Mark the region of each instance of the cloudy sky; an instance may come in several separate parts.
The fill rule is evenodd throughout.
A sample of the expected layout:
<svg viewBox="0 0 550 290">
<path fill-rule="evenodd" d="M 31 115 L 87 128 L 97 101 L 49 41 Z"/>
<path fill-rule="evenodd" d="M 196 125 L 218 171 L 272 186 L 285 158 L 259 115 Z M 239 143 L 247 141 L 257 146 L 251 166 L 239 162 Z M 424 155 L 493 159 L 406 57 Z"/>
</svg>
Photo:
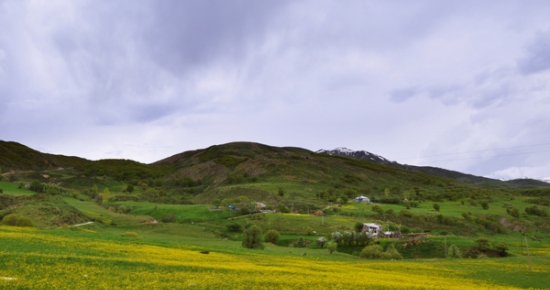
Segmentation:
<svg viewBox="0 0 550 290">
<path fill-rule="evenodd" d="M 149 163 L 185 151 L 236 141 L 253 141 L 275 146 L 295 146 L 313 150 L 345 147 L 370 151 L 401 163 L 435 166 L 495 178 L 550 178 L 550 1 L 282 1 L 231 0 L 185 1 L 99 1 L 38 1 L 0 0 L 0 140 L 19 142 L 42 152 L 78 156 L 90 159 L 123 158 Z"/>
</svg>

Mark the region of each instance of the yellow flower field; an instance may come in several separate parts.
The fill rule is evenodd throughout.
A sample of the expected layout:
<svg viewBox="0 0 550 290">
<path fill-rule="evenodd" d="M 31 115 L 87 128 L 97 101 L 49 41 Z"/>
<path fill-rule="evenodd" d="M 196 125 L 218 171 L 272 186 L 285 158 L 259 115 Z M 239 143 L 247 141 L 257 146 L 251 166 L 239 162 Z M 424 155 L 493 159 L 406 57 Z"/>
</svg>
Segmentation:
<svg viewBox="0 0 550 290">
<path fill-rule="evenodd" d="M 500 285 L 495 281 L 468 278 L 479 267 L 492 267 L 502 272 L 517 271 L 517 264 L 485 259 L 481 260 L 397 261 L 378 261 L 354 260 L 347 262 L 292 256 L 275 256 L 252 250 L 237 254 L 212 252 L 204 255 L 194 248 L 183 246 L 179 248 L 82 238 L 73 238 L 50 234 L 37 230 L 2 228 L 0 234 L 0 287 L 6 289 L 178 289 L 186 288 L 197 289 L 519 289 L 508 285 Z M 550 266 L 539 266 L 536 271 L 550 273 Z"/>
</svg>

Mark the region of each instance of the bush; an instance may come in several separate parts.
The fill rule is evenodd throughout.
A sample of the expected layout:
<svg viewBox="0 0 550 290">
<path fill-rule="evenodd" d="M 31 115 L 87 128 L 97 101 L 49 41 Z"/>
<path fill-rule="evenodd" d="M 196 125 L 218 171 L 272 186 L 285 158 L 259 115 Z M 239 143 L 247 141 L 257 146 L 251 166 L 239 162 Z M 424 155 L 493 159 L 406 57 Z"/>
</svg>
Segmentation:
<svg viewBox="0 0 550 290">
<path fill-rule="evenodd" d="M 402 225 L 400 231 L 401 229 L 401 233 L 403 234 L 407 234 L 411 233 L 411 232 L 410 228 L 406 227 L 408 226 Z"/>
<path fill-rule="evenodd" d="M 508 248 L 506 243 L 504 242 L 494 242 L 493 244 L 492 242 L 492 247 L 496 250 L 497 250 L 500 256 L 503 257 L 507 256 L 507 252 Z"/>
<path fill-rule="evenodd" d="M 381 246 L 377 245 L 372 245 L 370 246 L 366 246 L 362 251 L 360 255 L 361 258 L 366 259 L 378 259 L 382 257 L 383 250 Z"/>
<path fill-rule="evenodd" d="M 384 213 L 384 209 L 381 206 L 377 205 L 373 205 L 372 207 L 372 211 L 373 211 L 381 215 L 382 214 Z"/>
<path fill-rule="evenodd" d="M 265 242 L 272 243 L 272 244 L 276 244 L 278 241 L 280 237 L 280 235 L 278 231 L 276 230 L 271 230 L 267 231 L 264 238 Z"/>
<path fill-rule="evenodd" d="M 483 201 L 482 200 L 481 205 L 484 210 L 488 210 L 489 208 L 489 203 L 487 201 Z"/>
<path fill-rule="evenodd" d="M 363 226 L 363 223 L 359 222 L 356 222 L 354 226 L 355 233 L 356 232 L 361 232 L 363 228 L 364 224 Z"/>
<path fill-rule="evenodd" d="M 239 224 L 235 222 L 234 222 L 232 223 L 231 223 L 226 226 L 228 230 L 228 231 L 233 232 L 240 232 L 242 230 L 242 226 Z"/>
<path fill-rule="evenodd" d="M 540 216 L 543 217 L 548 216 L 548 215 L 547 211 L 543 208 L 540 208 L 535 205 L 536 206 L 533 206 L 525 208 L 525 211 L 527 214 Z"/>
<path fill-rule="evenodd" d="M 320 237 L 316 240 L 316 244 L 321 248 L 325 248 L 323 247 L 327 244 L 327 240 L 324 237 Z"/>
<path fill-rule="evenodd" d="M 481 237 L 476 240 L 475 241 L 479 250 L 485 250 L 489 248 L 489 240 L 485 237 Z"/>
<path fill-rule="evenodd" d="M 32 181 L 29 187 L 29 189 L 38 193 L 40 193 L 44 191 L 44 186 L 40 181 L 34 180 L 36 181 Z"/>
<path fill-rule="evenodd" d="M 2 219 L 2 224 L 4 225 L 22 227 L 34 227 L 34 223 L 29 218 L 15 214 L 11 214 L 6 216 Z"/>
<path fill-rule="evenodd" d="M 386 249 L 386 251 L 382 254 L 381 258 L 384 259 L 395 259 L 400 260 L 398 259 L 403 259 L 402 255 L 398 252 L 393 243 L 390 243 Z"/>
<path fill-rule="evenodd" d="M 262 241 L 262 235 L 261 231 L 257 226 L 253 225 L 248 228 L 248 229 L 244 231 L 243 236 L 242 246 L 246 248 L 253 249 L 264 249 L 264 247 L 261 241 Z"/>
<path fill-rule="evenodd" d="M 338 244 L 336 242 L 332 241 L 330 241 L 327 246 L 327 248 L 330 254 L 332 254 L 335 250 L 336 252 L 337 246 Z"/>
<path fill-rule="evenodd" d="M 440 211 L 440 207 L 439 204 L 435 203 L 433 205 L 434 210 L 439 211 Z"/>
<path fill-rule="evenodd" d="M 0 189 L 0 194 L 4 193 L 3 192 L 3 189 L 1 187 Z"/>
<path fill-rule="evenodd" d="M 449 257 L 454 258 L 462 258 L 462 255 L 460 249 L 455 245 L 453 244 L 449 247 L 448 252 Z"/>
<path fill-rule="evenodd" d="M 519 218 L 519 210 L 516 208 L 507 208 L 507 213 L 516 218 Z"/>
</svg>

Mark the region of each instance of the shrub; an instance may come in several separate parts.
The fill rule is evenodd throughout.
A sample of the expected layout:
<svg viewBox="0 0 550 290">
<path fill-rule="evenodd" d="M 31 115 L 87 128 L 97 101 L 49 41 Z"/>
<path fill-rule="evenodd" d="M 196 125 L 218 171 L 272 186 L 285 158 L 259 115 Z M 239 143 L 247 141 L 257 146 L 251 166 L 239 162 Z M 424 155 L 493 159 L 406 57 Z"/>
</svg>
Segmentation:
<svg viewBox="0 0 550 290">
<path fill-rule="evenodd" d="M 0 189 L 0 194 L 4 193 L 3 192 L 3 189 L 1 187 Z"/>
<path fill-rule="evenodd" d="M 372 211 L 373 211 L 381 215 L 382 214 L 384 213 L 384 209 L 381 206 L 377 205 L 373 205 L 372 207 Z"/>
<path fill-rule="evenodd" d="M 400 211 L 399 214 L 400 215 L 404 217 L 412 218 L 413 216 L 412 212 L 408 210 L 403 209 L 403 210 Z"/>
<path fill-rule="evenodd" d="M 248 228 L 248 229 L 244 231 L 243 236 L 242 246 L 246 248 L 253 249 L 264 249 L 264 247 L 262 243 L 262 235 L 261 231 L 257 226 L 253 225 Z"/>
<path fill-rule="evenodd" d="M 381 258 L 384 259 L 395 259 L 400 260 L 398 259 L 403 259 L 402 255 L 398 252 L 393 243 L 390 243 L 383 254 Z"/>
<path fill-rule="evenodd" d="M 519 210 L 516 208 L 507 208 L 507 213 L 516 218 L 519 218 Z"/>
<path fill-rule="evenodd" d="M 308 235 L 312 235 L 313 233 L 313 229 L 311 227 L 307 227 L 306 230 L 306 234 Z"/>
<path fill-rule="evenodd" d="M 31 219 L 28 218 L 20 215 L 14 214 L 9 214 L 2 219 L 2 224 L 4 225 L 22 227 L 34 227 L 34 224 Z"/>
<path fill-rule="evenodd" d="M 332 254 L 335 250 L 336 252 L 337 246 L 338 244 L 336 242 L 332 241 L 330 241 L 327 246 L 327 248 L 330 254 Z"/>
<path fill-rule="evenodd" d="M 484 210 L 488 210 L 489 208 L 489 203 L 487 201 L 483 201 L 482 200 L 481 205 Z"/>
<path fill-rule="evenodd" d="M 454 258 L 462 258 L 462 255 L 460 249 L 455 245 L 453 244 L 449 247 L 448 252 L 449 257 Z"/>
<path fill-rule="evenodd" d="M 323 247 L 327 244 L 327 240 L 324 237 L 320 237 L 316 240 L 316 244 L 321 248 L 325 248 Z"/>
<path fill-rule="evenodd" d="M 265 242 L 272 243 L 272 244 L 276 244 L 278 241 L 280 237 L 280 235 L 278 231 L 276 230 L 271 230 L 267 231 L 264 238 Z"/>
<path fill-rule="evenodd" d="M 366 246 L 362 251 L 360 255 L 361 258 L 366 259 L 378 259 L 382 257 L 383 250 L 381 246 L 377 245 L 372 245 L 370 246 Z"/>
<path fill-rule="evenodd" d="M 435 203 L 433 205 L 434 210 L 439 211 L 440 211 L 440 207 L 439 204 Z"/>
<path fill-rule="evenodd" d="M 506 243 L 504 242 L 494 242 L 493 244 L 492 242 L 492 247 L 496 250 L 497 250 L 500 256 L 503 257 L 507 256 L 507 252 L 508 248 Z"/>
<path fill-rule="evenodd" d="M 138 234 L 135 232 L 126 232 L 122 235 L 124 236 L 129 237 L 138 237 Z"/>
<path fill-rule="evenodd" d="M 485 250 L 489 248 L 489 240 L 485 237 L 481 237 L 476 240 L 475 241 L 477 245 L 478 249 L 483 250 Z"/>
<path fill-rule="evenodd" d="M 44 186 L 40 181 L 34 180 L 36 181 L 32 181 L 29 187 L 29 189 L 38 193 L 40 193 L 44 191 Z"/>
<path fill-rule="evenodd" d="M 228 230 L 228 231 L 233 232 L 240 232 L 242 230 L 242 226 L 239 224 L 235 222 L 234 222 L 232 223 L 231 223 L 226 226 Z"/>
<path fill-rule="evenodd" d="M 408 227 L 404 225 L 402 226 L 401 227 L 401 233 L 406 234 L 412 233 L 411 232 L 410 228 L 408 228 Z"/>
<path fill-rule="evenodd" d="M 536 206 L 527 207 L 526 206 L 525 211 L 527 214 L 540 216 L 543 217 L 544 217 L 548 215 L 547 211 L 543 208 L 540 208 L 535 205 Z"/>
<path fill-rule="evenodd" d="M 356 232 L 361 232 L 363 228 L 363 223 L 359 222 L 356 222 L 354 226 L 355 233 Z"/>
</svg>

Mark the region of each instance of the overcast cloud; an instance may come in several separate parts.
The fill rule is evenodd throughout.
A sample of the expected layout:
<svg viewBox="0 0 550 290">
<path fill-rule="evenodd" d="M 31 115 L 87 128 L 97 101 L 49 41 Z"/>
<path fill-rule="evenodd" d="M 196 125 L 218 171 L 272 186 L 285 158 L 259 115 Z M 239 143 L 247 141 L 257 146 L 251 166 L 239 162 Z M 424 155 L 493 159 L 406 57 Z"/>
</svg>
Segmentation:
<svg viewBox="0 0 550 290">
<path fill-rule="evenodd" d="M 201 1 L 18 1 L 0 1 L 0 139 L 19 142 L 42 152 L 78 156 L 90 159 L 125 158 L 149 163 L 181 152 L 234 141 L 253 141 L 275 146 L 295 146 L 314 150 L 341 147 L 369 151 L 401 163 L 435 166 L 495 178 L 550 178 L 550 3 L 546 1 L 230 1 L 221 0 Z"/>
</svg>

